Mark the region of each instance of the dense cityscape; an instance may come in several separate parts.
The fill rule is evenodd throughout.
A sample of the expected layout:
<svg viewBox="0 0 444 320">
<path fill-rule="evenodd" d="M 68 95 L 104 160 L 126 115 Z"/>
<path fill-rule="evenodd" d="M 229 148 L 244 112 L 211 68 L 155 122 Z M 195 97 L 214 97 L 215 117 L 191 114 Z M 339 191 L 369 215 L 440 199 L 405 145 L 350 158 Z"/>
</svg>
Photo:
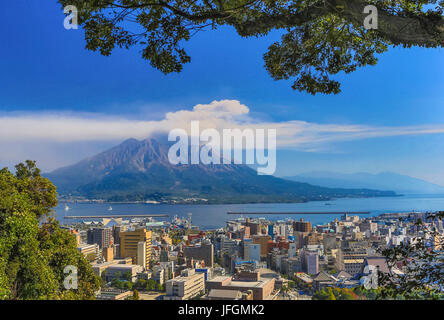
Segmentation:
<svg viewBox="0 0 444 320">
<path fill-rule="evenodd" d="M 444 0 L 270 0 L 158 0 L 75 0 L 27 1 L 13 0 L 0 11 L 3 49 L 0 53 L 0 302 L 4 314 L 35 311 L 59 318 L 86 315 L 99 319 L 128 317 L 137 314 L 174 319 L 268 317 L 299 317 L 302 310 L 314 317 L 372 316 L 402 318 L 410 313 L 409 307 L 430 313 L 431 299 L 441 310 L 444 297 L 444 87 L 443 80 Z"/>
<path fill-rule="evenodd" d="M 427 251 L 439 252 L 444 238 L 443 222 L 429 213 L 413 213 L 389 213 L 371 217 L 344 213 L 327 224 L 314 226 L 308 221 L 297 219 L 270 221 L 264 218 L 240 218 L 228 220 L 225 227 L 215 230 L 201 230 L 192 224 L 192 213 L 185 219 L 175 218 L 170 222 L 134 217 L 127 220 L 110 216 L 100 220 L 85 220 L 64 226 L 75 236 L 79 250 L 89 260 L 96 275 L 101 278 L 101 288 L 96 294 L 96 299 L 109 300 L 140 299 L 145 300 L 331 300 L 377 299 L 378 294 L 378 276 L 371 278 L 377 273 L 393 278 L 402 278 L 410 266 L 415 263 L 413 259 L 390 261 L 383 254 L 384 250 L 408 246 L 422 239 Z M 433 288 L 443 292 L 441 287 Z"/>
</svg>

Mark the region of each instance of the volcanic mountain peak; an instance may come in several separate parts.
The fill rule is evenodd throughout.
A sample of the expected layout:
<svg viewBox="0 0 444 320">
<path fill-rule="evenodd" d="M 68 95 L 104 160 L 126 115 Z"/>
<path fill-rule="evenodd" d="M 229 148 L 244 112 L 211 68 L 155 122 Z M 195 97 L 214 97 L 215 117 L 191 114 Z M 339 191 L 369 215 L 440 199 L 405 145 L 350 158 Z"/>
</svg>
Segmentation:
<svg viewBox="0 0 444 320">
<path fill-rule="evenodd" d="M 394 195 L 394 193 L 362 189 L 333 189 L 314 186 L 309 184 L 290 181 L 270 176 L 258 175 L 256 171 L 245 165 L 223 164 L 203 165 L 205 164 L 175 165 L 171 164 L 168 159 L 169 144 L 160 142 L 154 139 L 147 139 L 141 140 L 129 139 L 117 146 L 90 158 L 81 161 L 74 165 L 58 169 L 47 175 L 56 185 L 61 194 L 69 194 L 91 198 L 99 198 L 116 201 L 126 201 L 178 199 L 197 197 L 204 198 L 213 203 L 272 202 L 298 202 L 310 200 L 327 200 L 333 197 L 358 196 L 381 196 Z"/>
</svg>

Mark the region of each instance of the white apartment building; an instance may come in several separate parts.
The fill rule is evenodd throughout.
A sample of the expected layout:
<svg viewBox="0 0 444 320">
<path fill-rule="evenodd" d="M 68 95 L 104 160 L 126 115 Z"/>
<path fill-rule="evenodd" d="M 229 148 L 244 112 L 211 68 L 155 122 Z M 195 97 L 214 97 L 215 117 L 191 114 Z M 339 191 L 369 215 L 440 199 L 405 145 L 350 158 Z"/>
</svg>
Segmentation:
<svg viewBox="0 0 444 320">
<path fill-rule="evenodd" d="M 205 277 L 204 273 L 196 273 L 194 269 L 189 269 L 182 271 L 181 276 L 177 277 L 166 282 L 166 291 L 167 295 L 163 297 L 166 300 L 188 300 L 205 292 Z"/>
</svg>

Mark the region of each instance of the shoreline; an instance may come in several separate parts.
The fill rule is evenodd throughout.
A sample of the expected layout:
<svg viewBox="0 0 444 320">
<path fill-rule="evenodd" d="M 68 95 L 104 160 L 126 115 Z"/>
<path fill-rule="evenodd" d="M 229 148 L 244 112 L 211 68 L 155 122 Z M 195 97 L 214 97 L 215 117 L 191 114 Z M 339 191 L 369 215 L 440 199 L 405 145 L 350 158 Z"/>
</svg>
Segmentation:
<svg viewBox="0 0 444 320">
<path fill-rule="evenodd" d="M 253 202 L 249 201 L 243 202 L 229 202 L 231 201 L 223 202 L 210 201 L 178 202 L 161 202 L 153 203 L 155 202 L 137 201 L 108 201 L 99 199 L 85 200 L 67 200 L 59 199 L 59 203 L 66 203 L 89 204 L 138 204 L 161 205 L 234 205 L 257 204 L 295 204 L 299 203 L 320 202 L 333 202 L 339 199 L 363 199 L 386 198 L 396 198 L 406 196 L 403 194 L 397 194 L 393 195 L 370 196 L 358 197 L 344 197 L 332 198 L 320 199 L 293 201 L 281 201 Z M 328 205 L 335 205 L 333 204 L 325 204 Z"/>
</svg>

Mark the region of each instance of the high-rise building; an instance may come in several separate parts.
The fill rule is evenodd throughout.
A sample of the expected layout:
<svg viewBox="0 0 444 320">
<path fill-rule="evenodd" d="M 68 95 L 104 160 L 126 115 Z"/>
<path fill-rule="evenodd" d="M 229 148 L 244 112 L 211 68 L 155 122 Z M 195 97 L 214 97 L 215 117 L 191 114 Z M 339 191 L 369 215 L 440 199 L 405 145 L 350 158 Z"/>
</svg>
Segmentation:
<svg viewBox="0 0 444 320">
<path fill-rule="evenodd" d="M 287 238 L 290 233 L 290 231 L 291 227 L 285 223 L 280 223 L 276 225 L 277 229 L 277 232 L 279 236 L 283 236 L 281 237 Z"/>
<path fill-rule="evenodd" d="M 289 242 L 288 256 L 289 258 L 293 258 L 296 257 L 297 253 L 297 248 L 296 243 L 292 242 L 290 244 Z"/>
<path fill-rule="evenodd" d="M 268 227 L 268 234 L 271 238 L 272 240 L 274 239 L 275 231 L 274 224 L 269 224 Z"/>
<path fill-rule="evenodd" d="M 233 255 L 234 254 L 238 251 L 239 247 L 240 240 L 236 239 L 229 239 L 229 238 L 224 236 L 224 237 L 221 238 L 221 252 L 229 255 Z"/>
<path fill-rule="evenodd" d="M 88 243 L 88 234 L 87 230 L 79 230 L 80 240 L 80 244 L 84 244 Z"/>
<path fill-rule="evenodd" d="M 246 226 L 248 226 L 250 229 L 250 235 L 257 235 L 261 233 L 261 227 L 260 223 L 257 222 L 247 221 Z"/>
<path fill-rule="evenodd" d="M 249 260 L 250 258 L 250 246 L 248 245 L 252 244 L 252 239 L 250 238 L 246 239 L 244 239 L 242 243 L 243 251 L 243 256 L 244 260 Z"/>
<path fill-rule="evenodd" d="M 251 238 L 250 237 L 250 227 L 248 226 L 243 226 L 245 227 L 241 229 L 241 239 Z"/>
<path fill-rule="evenodd" d="M 147 265 L 146 255 L 147 255 L 146 245 L 146 241 L 141 241 L 138 243 L 137 254 L 137 264 L 141 266 L 145 269 L 146 269 Z"/>
<path fill-rule="evenodd" d="M 266 257 L 268 252 L 268 241 L 271 241 L 271 237 L 268 235 L 257 235 L 253 236 L 253 243 L 255 244 L 259 244 L 261 248 L 261 255 L 262 257 Z"/>
<path fill-rule="evenodd" d="M 113 257 L 120 258 L 120 244 L 114 244 L 113 248 L 114 248 L 113 254 L 115 256 Z"/>
<path fill-rule="evenodd" d="M 184 247 L 184 256 L 187 258 L 191 258 L 205 261 L 205 266 L 208 267 L 213 267 L 214 265 L 214 248 L 213 244 L 209 243 L 201 243 L 200 245 L 194 246 L 190 246 Z"/>
<path fill-rule="evenodd" d="M 312 228 L 311 223 L 307 221 L 303 221 L 303 220 L 301 217 L 300 221 L 295 221 L 293 224 L 293 229 L 294 231 L 303 232 L 310 232 Z"/>
<path fill-rule="evenodd" d="M 112 232 L 111 228 L 91 228 L 93 229 L 89 229 L 87 234 L 88 240 L 88 244 L 98 244 L 100 248 L 106 248 L 111 247 L 113 243 L 113 239 Z"/>
<path fill-rule="evenodd" d="M 120 244 L 120 233 L 126 231 L 128 227 L 124 225 L 114 225 L 112 231 L 113 229 L 113 233 L 114 243 L 116 244 Z"/>
<path fill-rule="evenodd" d="M 169 255 L 167 250 L 166 249 L 162 249 L 160 250 L 160 254 L 159 261 L 162 262 L 168 262 L 169 260 Z"/>
<path fill-rule="evenodd" d="M 261 260 L 261 246 L 260 244 L 256 244 L 250 243 L 249 245 L 248 243 L 249 251 L 249 259 L 247 260 L 252 260 L 260 262 Z"/>
<path fill-rule="evenodd" d="M 364 259 L 368 256 L 368 252 L 366 248 L 342 248 L 338 251 L 336 261 L 336 268 L 340 271 L 345 271 L 353 276 L 360 272 L 364 264 Z"/>
<path fill-rule="evenodd" d="M 311 251 L 306 251 L 305 253 L 304 251 L 305 261 L 305 265 L 306 271 L 308 274 L 312 274 L 314 275 L 319 273 L 319 257 L 317 252 Z"/>
<path fill-rule="evenodd" d="M 119 233 L 120 241 L 120 256 L 123 258 L 131 257 L 135 263 L 137 260 L 139 246 L 139 242 L 145 242 L 146 246 L 145 249 L 146 255 L 145 259 L 146 263 L 146 267 L 148 267 L 151 259 L 152 239 L 152 232 L 148 231 L 144 228 L 140 228 L 132 231 L 127 231 Z"/>
<path fill-rule="evenodd" d="M 306 232 L 294 231 L 294 237 L 296 245 L 296 246 L 298 249 L 302 249 L 307 243 L 307 238 L 309 234 L 310 233 Z"/>
<path fill-rule="evenodd" d="M 112 247 L 106 247 L 108 248 L 103 248 L 102 253 L 104 258 L 106 262 L 109 262 L 113 260 L 114 258 L 114 248 Z"/>
</svg>

